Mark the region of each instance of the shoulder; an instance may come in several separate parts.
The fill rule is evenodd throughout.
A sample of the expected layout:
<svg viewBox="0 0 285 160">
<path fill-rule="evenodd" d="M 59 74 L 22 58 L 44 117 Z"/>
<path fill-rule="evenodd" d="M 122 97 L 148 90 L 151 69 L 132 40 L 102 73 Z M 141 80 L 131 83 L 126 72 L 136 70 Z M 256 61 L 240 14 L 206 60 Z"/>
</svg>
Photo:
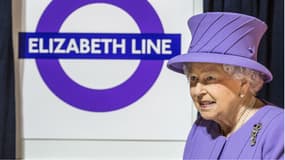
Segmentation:
<svg viewBox="0 0 285 160">
<path fill-rule="evenodd" d="M 262 121 L 269 122 L 267 123 L 272 123 L 273 120 L 275 122 L 280 120 L 283 119 L 284 119 L 284 109 L 276 106 L 271 105 L 267 105 L 262 108 L 261 108 L 263 116 Z M 282 122 L 283 124 L 283 121 Z"/>
<path fill-rule="evenodd" d="M 278 112 L 282 113 L 280 112 L 284 112 L 284 111 L 283 107 L 281 107 L 273 105 L 265 105 L 264 108 L 268 108 L 266 109 L 273 111 Z"/>
<path fill-rule="evenodd" d="M 264 115 L 262 119 L 261 120 L 263 132 L 261 136 L 263 137 L 262 143 L 263 149 L 263 156 L 269 159 L 272 158 L 277 159 L 281 157 L 282 157 L 284 148 L 284 110 L 281 108 L 274 106 L 269 105 L 264 107 L 267 107 L 263 109 L 264 111 Z"/>
<path fill-rule="evenodd" d="M 265 130 L 269 130 L 273 131 L 274 129 L 272 128 L 280 128 L 278 129 L 284 128 L 284 110 L 281 108 L 276 106 L 268 105 L 267 105 L 262 108 L 261 109 L 260 114 L 261 118 L 260 121 Z M 283 133 L 283 131 L 280 131 L 280 133 Z"/>
</svg>

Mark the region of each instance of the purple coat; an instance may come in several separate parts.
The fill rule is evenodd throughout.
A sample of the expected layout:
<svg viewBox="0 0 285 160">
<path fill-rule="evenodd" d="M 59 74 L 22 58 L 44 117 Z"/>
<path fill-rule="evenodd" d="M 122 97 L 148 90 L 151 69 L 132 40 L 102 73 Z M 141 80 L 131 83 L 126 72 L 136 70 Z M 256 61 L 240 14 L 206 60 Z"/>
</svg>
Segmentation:
<svg viewBox="0 0 285 160">
<path fill-rule="evenodd" d="M 192 128 L 187 140 L 184 152 L 184 160 L 201 159 L 284 159 L 284 114 L 283 109 L 268 105 L 260 109 L 239 129 L 234 133 L 228 137 L 221 135 L 219 126 L 215 122 L 202 119 L 204 118 L 199 117 L 196 121 Z"/>
</svg>

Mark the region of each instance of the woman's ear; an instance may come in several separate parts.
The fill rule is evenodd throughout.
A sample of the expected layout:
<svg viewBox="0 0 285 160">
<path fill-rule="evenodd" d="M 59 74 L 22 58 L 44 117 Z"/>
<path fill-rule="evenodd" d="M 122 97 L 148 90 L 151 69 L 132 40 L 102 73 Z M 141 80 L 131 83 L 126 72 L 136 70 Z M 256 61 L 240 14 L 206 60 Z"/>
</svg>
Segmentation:
<svg viewBox="0 0 285 160">
<path fill-rule="evenodd" d="M 242 79 L 240 85 L 240 93 L 239 94 L 240 98 L 242 98 L 249 92 L 250 86 L 249 82 L 245 79 Z"/>
</svg>

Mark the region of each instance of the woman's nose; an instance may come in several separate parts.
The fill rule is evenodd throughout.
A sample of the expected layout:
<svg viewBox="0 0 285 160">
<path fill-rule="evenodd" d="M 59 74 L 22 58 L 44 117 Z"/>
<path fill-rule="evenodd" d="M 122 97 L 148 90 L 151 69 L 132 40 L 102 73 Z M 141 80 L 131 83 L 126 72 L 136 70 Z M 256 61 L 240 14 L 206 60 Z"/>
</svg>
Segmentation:
<svg viewBox="0 0 285 160">
<path fill-rule="evenodd" d="M 191 92 L 192 96 L 197 97 L 199 99 L 201 99 L 206 93 L 207 95 L 207 92 L 204 87 L 204 85 L 198 82 L 195 86 L 191 88 Z"/>
</svg>

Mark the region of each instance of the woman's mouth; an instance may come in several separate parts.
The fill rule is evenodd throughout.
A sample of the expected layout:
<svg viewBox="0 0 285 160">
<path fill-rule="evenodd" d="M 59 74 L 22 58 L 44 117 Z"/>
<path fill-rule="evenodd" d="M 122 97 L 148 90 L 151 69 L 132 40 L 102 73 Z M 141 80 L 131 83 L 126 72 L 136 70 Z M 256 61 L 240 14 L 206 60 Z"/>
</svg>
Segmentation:
<svg viewBox="0 0 285 160">
<path fill-rule="evenodd" d="M 209 101 L 205 100 L 207 101 L 200 101 L 198 102 L 201 109 L 207 109 L 213 106 L 213 104 L 217 103 L 214 101 Z"/>
</svg>

